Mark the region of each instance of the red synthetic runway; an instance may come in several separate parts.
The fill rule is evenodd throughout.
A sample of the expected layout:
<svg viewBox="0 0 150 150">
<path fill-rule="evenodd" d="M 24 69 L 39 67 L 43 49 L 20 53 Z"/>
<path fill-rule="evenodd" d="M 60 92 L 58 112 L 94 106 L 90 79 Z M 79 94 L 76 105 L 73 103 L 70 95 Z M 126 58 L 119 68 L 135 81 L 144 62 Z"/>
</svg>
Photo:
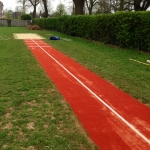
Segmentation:
<svg viewBox="0 0 150 150">
<path fill-rule="evenodd" d="M 71 107 L 86 131 L 98 147 L 99 149 L 104 150 L 150 150 L 150 108 L 139 102 L 135 99 L 115 87 L 97 75 L 93 73 L 81 65 L 60 52 L 52 47 L 41 40 L 25 40 L 25 42 L 47 74 L 57 87 L 60 92 L 64 97 Z"/>
</svg>

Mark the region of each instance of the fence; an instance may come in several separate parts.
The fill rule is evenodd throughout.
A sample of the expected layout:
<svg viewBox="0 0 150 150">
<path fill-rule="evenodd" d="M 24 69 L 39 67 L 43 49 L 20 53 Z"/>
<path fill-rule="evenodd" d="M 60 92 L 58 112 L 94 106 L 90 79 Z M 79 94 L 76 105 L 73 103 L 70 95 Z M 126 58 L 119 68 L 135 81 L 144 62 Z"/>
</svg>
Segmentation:
<svg viewBox="0 0 150 150">
<path fill-rule="evenodd" d="M 11 26 L 26 26 L 32 24 L 32 21 L 30 20 L 11 20 Z M 0 20 L 0 26 L 8 26 L 7 20 Z"/>
</svg>

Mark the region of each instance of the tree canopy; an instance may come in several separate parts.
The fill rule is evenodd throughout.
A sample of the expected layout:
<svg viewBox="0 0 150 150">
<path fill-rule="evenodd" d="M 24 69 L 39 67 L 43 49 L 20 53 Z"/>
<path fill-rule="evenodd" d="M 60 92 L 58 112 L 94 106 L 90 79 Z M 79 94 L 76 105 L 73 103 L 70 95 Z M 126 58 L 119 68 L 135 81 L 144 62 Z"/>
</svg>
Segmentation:
<svg viewBox="0 0 150 150">
<path fill-rule="evenodd" d="M 86 13 L 90 14 L 88 15 L 103 13 L 113 13 L 119 11 L 147 11 L 150 6 L 150 0 L 70 0 L 72 4 L 73 12 L 73 14 L 78 15 L 83 15 Z M 33 10 L 32 17 L 35 18 L 37 13 L 37 5 L 38 7 L 40 3 L 41 4 L 40 11 L 43 17 L 47 18 L 51 9 L 49 9 L 49 8 L 51 4 L 52 0 L 17 0 L 18 3 L 21 4 L 22 12 L 25 12 L 29 7 L 31 8 L 32 6 Z M 57 9 L 53 14 L 58 14 L 55 16 L 60 16 L 60 12 L 59 14 L 58 11 L 58 6 Z M 62 9 L 60 4 L 59 6 L 59 10 L 63 10 Z M 65 12 L 66 13 L 61 13 L 61 14 L 65 15 L 67 13 Z M 65 8 L 66 6 L 64 5 L 63 7 Z M 64 0 L 66 1 L 68 0 Z M 61 2 L 59 3 L 61 4 Z M 71 12 L 70 13 L 71 15 Z"/>
</svg>

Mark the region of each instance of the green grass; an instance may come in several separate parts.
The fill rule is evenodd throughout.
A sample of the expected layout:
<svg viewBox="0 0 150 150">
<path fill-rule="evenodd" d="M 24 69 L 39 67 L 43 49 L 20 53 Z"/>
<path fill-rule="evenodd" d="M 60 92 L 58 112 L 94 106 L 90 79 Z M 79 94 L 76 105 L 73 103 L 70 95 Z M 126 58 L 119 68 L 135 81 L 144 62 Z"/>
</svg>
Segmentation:
<svg viewBox="0 0 150 150">
<path fill-rule="evenodd" d="M 0 27 L 0 33 L 7 38 L 12 38 L 6 41 L 0 40 L 0 68 L 1 72 L 0 79 L 0 137 L 0 149 L 5 150 L 20 150 L 29 149 L 44 150 L 49 149 L 60 150 L 67 149 L 65 150 L 93 149 L 97 149 L 89 139 L 69 107 L 62 96 L 58 92 L 56 88 L 46 75 L 22 40 L 14 40 L 12 34 L 15 33 L 36 33 L 46 38 L 44 41 L 48 43 L 63 53 L 85 66 L 90 70 L 96 73 L 124 91 L 136 98 L 143 103 L 150 104 L 150 65 L 148 66 L 134 62 L 129 60 L 129 58 L 144 62 L 148 59 L 150 59 L 150 54 L 140 52 L 133 50 L 128 50 L 110 46 L 97 42 L 91 42 L 76 37 L 72 37 L 56 32 L 46 30 L 36 31 L 30 31 L 20 27 Z M 62 38 L 67 38 L 72 40 L 70 41 L 63 40 L 57 41 L 50 41 L 49 38 L 51 35 L 58 36 Z M 121 103 L 121 99 L 117 101 Z"/>
<path fill-rule="evenodd" d="M 69 106 L 64 99 L 58 92 L 56 88 L 53 84 L 48 78 L 43 70 L 37 62 L 22 40 L 15 40 L 12 35 L 12 33 L 33 32 L 38 32 L 36 31 L 29 31 L 24 28 L 10 27 L 0 27 L 0 35 L 6 38 L 11 38 L 8 40 L 0 40 L 0 73 L 1 71 L 0 80 L 0 145 L 0 149 L 4 150 L 62 150 L 97 149 L 96 147 L 89 138 Z M 39 34 L 43 32 L 46 33 L 46 31 L 38 31 Z"/>
</svg>

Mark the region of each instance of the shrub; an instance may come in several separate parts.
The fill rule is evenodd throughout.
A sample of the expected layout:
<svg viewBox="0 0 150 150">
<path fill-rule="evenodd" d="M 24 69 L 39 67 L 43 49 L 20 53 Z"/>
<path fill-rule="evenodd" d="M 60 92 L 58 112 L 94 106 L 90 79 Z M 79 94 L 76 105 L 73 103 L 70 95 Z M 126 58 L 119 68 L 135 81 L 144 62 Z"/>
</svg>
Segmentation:
<svg viewBox="0 0 150 150">
<path fill-rule="evenodd" d="M 96 40 L 115 45 L 118 45 L 122 47 L 129 48 L 135 48 L 139 50 L 148 51 L 150 51 L 150 34 L 150 30 L 149 26 L 150 22 L 150 11 L 145 11 L 147 12 L 120 12 L 113 14 L 90 16 L 83 15 L 81 16 L 64 16 L 55 18 L 37 19 L 34 20 L 35 24 L 40 25 L 41 27 L 46 29 L 58 31 L 72 36 L 76 36 L 88 39 Z"/>
<path fill-rule="evenodd" d="M 32 18 L 30 14 L 25 14 L 21 16 L 21 19 L 24 20 L 31 20 Z"/>
</svg>

